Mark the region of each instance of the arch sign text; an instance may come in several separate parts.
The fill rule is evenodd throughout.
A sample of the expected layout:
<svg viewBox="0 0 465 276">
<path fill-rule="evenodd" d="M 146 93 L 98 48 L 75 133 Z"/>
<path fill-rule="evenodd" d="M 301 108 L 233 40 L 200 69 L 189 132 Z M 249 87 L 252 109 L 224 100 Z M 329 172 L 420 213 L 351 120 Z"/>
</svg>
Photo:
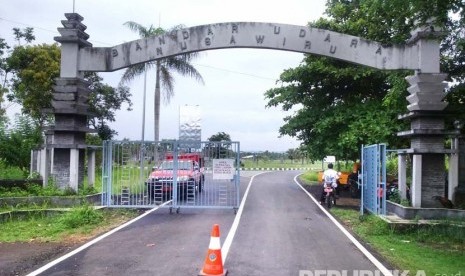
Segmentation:
<svg viewBox="0 0 465 276">
<path fill-rule="evenodd" d="M 80 54 L 79 71 L 113 71 L 136 64 L 184 53 L 227 48 L 254 48 L 283 50 L 327 56 L 375 68 L 388 70 L 397 69 L 419 69 L 418 58 L 418 50 L 416 46 L 393 46 L 385 47 L 379 43 L 366 40 L 362 38 L 321 29 L 290 25 L 270 23 L 240 22 L 236 23 L 223 23 L 198 26 L 184 29 L 162 35 L 137 40 L 111 47 L 105 47 L 83 48 Z"/>
</svg>

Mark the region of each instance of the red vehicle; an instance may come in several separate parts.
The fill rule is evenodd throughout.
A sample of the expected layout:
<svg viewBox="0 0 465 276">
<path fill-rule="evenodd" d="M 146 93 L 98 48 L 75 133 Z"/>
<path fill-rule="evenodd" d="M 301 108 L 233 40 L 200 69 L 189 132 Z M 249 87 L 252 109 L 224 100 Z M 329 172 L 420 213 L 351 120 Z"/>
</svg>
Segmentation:
<svg viewBox="0 0 465 276">
<path fill-rule="evenodd" d="M 185 154 L 179 154 L 178 158 L 176 175 L 177 175 L 178 198 L 187 198 L 188 194 L 194 192 L 201 192 L 203 189 L 204 178 L 203 159 L 199 153 L 187 153 Z M 163 199 L 171 199 L 173 188 L 173 178 L 175 166 L 174 159 L 172 154 L 167 154 L 164 161 L 159 166 L 154 168 L 146 182 L 147 187 L 151 198 L 154 198 L 157 193 L 163 196 Z"/>
</svg>

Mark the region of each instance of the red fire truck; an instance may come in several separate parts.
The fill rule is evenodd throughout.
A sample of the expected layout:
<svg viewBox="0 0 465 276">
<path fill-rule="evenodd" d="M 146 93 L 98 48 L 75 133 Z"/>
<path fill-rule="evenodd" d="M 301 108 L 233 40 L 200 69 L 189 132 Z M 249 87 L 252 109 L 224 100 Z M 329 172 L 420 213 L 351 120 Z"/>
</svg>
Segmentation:
<svg viewBox="0 0 465 276">
<path fill-rule="evenodd" d="M 204 174 L 204 160 L 200 153 L 189 153 L 179 154 L 177 158 L 177 164 L 175 164 L 173 154 L 168 153 L 160 165 L 154 168 L 146 182 L 150 197 L 154 198 L 158 195 L 163 197 L 164 200 L 172 198 L 173 190 L 173 176 L 176 169 L 177 190 L 178 198 L 187 198 L 189 194 L 198 193 L 202 191 L 205 177 Z"/>
</svg>

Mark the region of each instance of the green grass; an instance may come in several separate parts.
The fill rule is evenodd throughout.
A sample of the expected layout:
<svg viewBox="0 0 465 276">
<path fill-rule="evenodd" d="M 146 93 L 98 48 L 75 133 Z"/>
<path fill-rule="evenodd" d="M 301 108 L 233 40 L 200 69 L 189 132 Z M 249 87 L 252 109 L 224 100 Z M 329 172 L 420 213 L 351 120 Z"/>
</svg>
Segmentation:
<svg viewBox="0 0 465 276">
<path fill-rule="evenodd" d="M 112 168 L 112 194 L 117 194 L 121 193 L 122 186 L 127 187 L 134 191 L 143 191 L 145 188 L 145 183 L 151 171 L 151 167 L 147 166 L 144 169 L 141 177 L 139 164 L 133 164 L 125 166 L 122 166 L 114 164 Z M 104 176 L 101 176 L 96 175 L 96 182 Z M 107 187 L 103 187 L 101 184 L 103 190 Z M 101 179 L 99 183 L 102 183 Z"/>
<path fill-rule="evenodd" d="M 304 162 L 303 165 L 301 160 L 295 160 L 293 161 L 288 159 L 282 160 L 258 160 L 258 162 L 255 161 L 250 159 L 242 159 L 241 161 L 243 165 L 243 168 L 311 168 L 317 170 L 321 170 L 321 162 L 316 162 L 314 163 Z"/>
<path fill-rule="evenodd" d="M 457 275 L 458 272 L 464 273 L 465 255 L 465 229 L 462 224 L 458 226 L 450 222 L 443 222 L 437 225 L 428 225 L 399 228 L 394 228 L 378 217 L 371 215 L 360 217 L 358 211 L 337 208 L 333 208 L 331 212 L 347 225 L 361 238 L 368 243 L 399 270 L 410 270 L 415 275 L 416 271 L 423 270 L 429 275 Z"/>
<path fill-rule="evenodd" d="M 37 196 L 62 196 L 81 195 L 85 195 L 94 194 L 98 192 L 95 188 L 91 187 L 84 186 L 84 188 L 79 190 L 77 193 L 71 189 L 66 189 L 62 190 L 58 189 L 54 184 L 50 184 L 45 187 L 37 184 L 31 183 L 24 189 L 17 187 L 10 187 L 8 188 L 4 187 L 0 187 L 0 197 L 14 197 Z"/>
<path fill-rule="evenodd" d="M 25 173 L 25 172 L 16 167 L 10 167 L 5 165 L 1 159 L 0 161 L 0 179 L 5 180 L 17 180 L 24 179 L 26 174 Z"/>
<path fill-rule="evenodd" d="M 75 208 L 68 212 L 57 214 L 53 216 L 46 216 L 44 212 L 39 212 L 34 215 L 30 215 L 26 219 L 18 220 L 12 219 L 0 224 L 0 242 L 24 242 L 33 240 L 43 242 L 69 242 L 68 238 L 71 234 L 76 237 L 89 236 L 95 235 L 98 232 L 106 231 L 110 228 L 138 215 L 136 210 L 122 210 L 118 209 L 104 210 L 96 210 L 90 206 L 84 206 Z"/>
<path fill-rule="evenodd" d="M 6 205 L 0 206 L 0 212 L 4 212 L 20 210 L 37 210 L 50 208 L 52 207 L 50 201 L 49 202 L 48 200 L 41 204 L 31 203 L 19 203 L 13 206 L 11 205 Z"/>
<path fill-rule="evenodd" d="M 305 184 L 309 185 L 314 184 L 318 184 L 318 172 L 316 171 L 308 171 L 304 173 L 300 176 L 300 178 Z"/>
</svg>

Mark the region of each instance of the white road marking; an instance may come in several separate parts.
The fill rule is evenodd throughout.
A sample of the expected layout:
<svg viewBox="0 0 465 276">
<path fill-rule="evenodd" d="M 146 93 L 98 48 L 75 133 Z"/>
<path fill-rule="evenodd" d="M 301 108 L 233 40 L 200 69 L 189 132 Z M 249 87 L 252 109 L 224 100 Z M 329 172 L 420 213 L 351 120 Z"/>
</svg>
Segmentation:
<svg viewBox="0 0 465 276">
<path fill-rule="evenodd" d="M 122 225 L 119 226 L 97 238 L 92 240 L 72 251 L 58 258 L 51 262 L 32 272 L 26 275 L 29 276 L 33 276 L 38 275 L 43 272 L 63 261 L 76 254 L 86 249 L 92 245 L 100 241 L 116 232 L 137 221 L 141 219 L 149 214 L 171 202 L 171 201 L 166 202 L 131 220 Z"/>
<path fill-rule="evenodd" d="M 300 174 L 294 177 L 294 181 L 316 204 L 330 219 L 349 239 L 375 266 L 380 270 L 383 275 L 388 276 L 393 276 L 392 272 L 389 270 L 369 252 L 356 238 L 352 235 L 321 205 L 303 186 L 298 183 L 297 178 Z"/>
<path fill-rule="evenodd" d="M 255 176 L 263 174 L 269 172 L 263 172 L 253 175 L 251 178 L 248 185 L 243 197 L 241 203 L 229 232 L 222 247 L 221 254 L 222 254 L 223 264 L 225 263 L 228 253 L 239 224 L 244 207 L 250 188 Z"/>
</svg>

